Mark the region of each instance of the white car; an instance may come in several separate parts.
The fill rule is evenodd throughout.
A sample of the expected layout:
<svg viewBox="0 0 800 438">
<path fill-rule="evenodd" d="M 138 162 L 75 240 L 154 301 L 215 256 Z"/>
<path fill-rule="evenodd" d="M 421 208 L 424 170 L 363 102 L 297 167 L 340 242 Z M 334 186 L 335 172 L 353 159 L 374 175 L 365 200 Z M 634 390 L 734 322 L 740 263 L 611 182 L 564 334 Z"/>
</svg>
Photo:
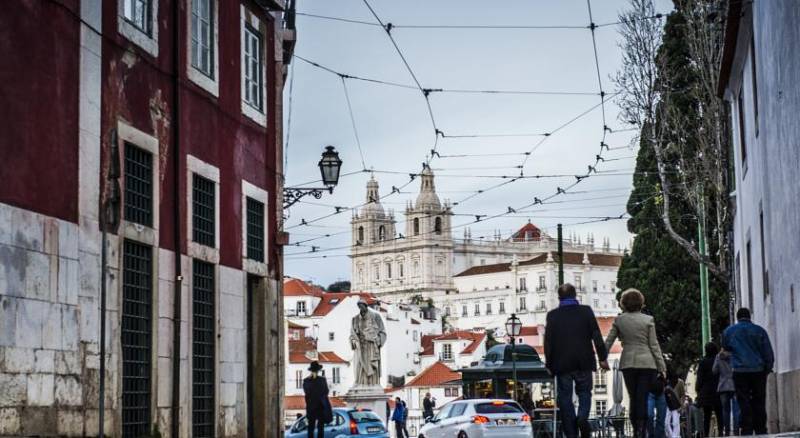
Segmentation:
<svg viewBox="0 0 800 438">
<path fill-rule="evenodd" d="M 420 429 L 419 438 L 528 438 L 532 436 L 531 419 L 516 401 L 510 400 L 480 399 L 456 401 L 443 406 L 437 415 Z"/>
</svg>

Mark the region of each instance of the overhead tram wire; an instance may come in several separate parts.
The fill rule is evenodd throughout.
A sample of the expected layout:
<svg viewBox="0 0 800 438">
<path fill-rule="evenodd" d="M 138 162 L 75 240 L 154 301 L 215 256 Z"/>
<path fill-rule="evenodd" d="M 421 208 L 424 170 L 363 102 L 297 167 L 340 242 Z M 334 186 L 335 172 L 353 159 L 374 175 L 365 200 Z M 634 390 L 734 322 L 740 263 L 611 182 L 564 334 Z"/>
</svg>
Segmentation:
<svg viewBox="0 0 800 438">
<path fill-rule="evenodd" d="M 359 153 L 361 158 L 362 170 L 366 171 L 367 167 L 362 147 L 359 136 L 353 111 L 350 97 L 348 89 L 345 78 L 340 76 L 341 81 L 345 97 L 353 131 Z"/>
</svg>

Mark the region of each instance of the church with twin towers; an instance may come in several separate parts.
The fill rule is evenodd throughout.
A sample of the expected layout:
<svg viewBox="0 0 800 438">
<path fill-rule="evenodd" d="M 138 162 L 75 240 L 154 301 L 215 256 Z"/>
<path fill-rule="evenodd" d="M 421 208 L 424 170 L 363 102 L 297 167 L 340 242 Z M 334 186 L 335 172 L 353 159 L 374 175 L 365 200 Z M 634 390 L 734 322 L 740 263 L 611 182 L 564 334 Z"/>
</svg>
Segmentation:
<svg viewBox="0 0 800 438">
<path fill-rule="evenodd" d="M 409 302 L 416 296 L 431 300 L 454 319 L 469 313 L 470 319 L 476 315 L 496 315 L 514 311 L 530 312 L 549 307 L 553 299 L 547 291 L 554 292 L 557 285 L 557 241 L 529 221 L 513 234 L 504 237 L 497 231 L 491 239 L 472 239 L 470 228 L 464 228 L 462 238 L 454 238 L 452 231 L 453 210 L 449 201 L 440 199 L 436 191 L 434 172 L 426 165 L 419 176 L 420 188 L 416 199 L 406 204 L 403 220 L 398 221 L 394 211 L 385 209 L 380 201 L 378 181 L 373 177 L 367 182 L 365 205 L 354 212 L 351 222 L 352 235 L 351 252 L 352 269 L 351 290 L 371 292 L 380 298 L 396 302 Z M 576 235 L 564 240 L 565 281 L 576 283 L 583 300 L 594 307 L 616 309 L 613 299 L 617 269 L 621 261 L 621 251 L 611 249 L 608 238 L 596 246 L 593 235 L 588 235 L 583 244 Z M 476 297 L 482 308 L 472 308 Z M 469 301 L 468 313 L 464 306 Z"/>
</svg>

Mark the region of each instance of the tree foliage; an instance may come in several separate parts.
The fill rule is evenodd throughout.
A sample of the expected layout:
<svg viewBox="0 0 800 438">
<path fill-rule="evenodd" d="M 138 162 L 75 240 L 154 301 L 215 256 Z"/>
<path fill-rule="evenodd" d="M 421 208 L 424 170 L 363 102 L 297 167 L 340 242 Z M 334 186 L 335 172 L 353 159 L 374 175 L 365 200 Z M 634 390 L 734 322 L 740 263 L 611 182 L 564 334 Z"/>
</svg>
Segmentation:
<svg viewBox="0 0 800 438">
<path fill-rule="evenodd" d="M 327 292 L 349 292 L 351 289 L 351 281 L 336 281 L 328 286 Z"/>
<path fill-rule="evenodd" d="M 668 17 L 653 58 L 652 71 L 642 70 L 640 79 L 647 78 L 636 95 L 630 94 L 632 101 L 651 106 L 634 115 L 636 108 L 630 107 L 626 117 L 640 117 L 641 129 L 633 190 L 627 206 L 630 217 L 628 228 L 635 236 L 631 252 L 625 256 L 618 274 L 618 285 L 623 289 L 632 287 L 641 290 L 645 296 L 647 311 L 655 316 L 657 333 L 671 373 L 684 376 L 690 367 L 701 355 L 701 315 L 698 253 L 694 249 L 698 225 L 698 180 L 705 180 L 716 190 L 714 172 L 698 171 L 696 163 L 688 164 L 696 157 L 702 157 L 709 145 L 700 137 L 704 129 L 707 104 L 697 90 L 703 83 L 704 79 L 689 40 L 694 38 L 684 9 L 678 2 L 677 10 Z M 727 320 L 727 288 L 724 276 L 719 270 L 711 277 L 709 294 L 711 306 L 712 337 L 720 332 Z M 717 220 L 720 206 L 716 201 L 704 206 L 706 215 L 711 219 L 707 235 L 724 235 L 726 222 Z M 639 44 L 635 42 L 628 52 L 642 48 L 640 56 L 652 48 L 652 34 L 647 34 Z M 708 246 L 711 254 L 721 254 L 721 240 L 711 239 Z M 637 96 L 646 94 L 654 86 L 655 100 L 638 100 Z M 633 5 L 645 6 L 646 0 L 632 0 Z M 724 262 L 719 262 L 716 267 L 725 266 Z M 631 80 L 631 73 L 627 72 L 627 80 Z"/>
</svg>

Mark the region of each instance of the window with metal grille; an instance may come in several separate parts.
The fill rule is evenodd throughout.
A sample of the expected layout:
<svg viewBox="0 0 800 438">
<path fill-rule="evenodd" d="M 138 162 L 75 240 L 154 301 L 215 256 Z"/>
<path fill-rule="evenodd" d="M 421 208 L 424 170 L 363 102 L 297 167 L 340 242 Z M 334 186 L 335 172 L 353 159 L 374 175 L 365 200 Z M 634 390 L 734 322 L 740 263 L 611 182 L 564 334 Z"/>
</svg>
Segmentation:
<svg viewBox="0 0 800 438">
<path fill-rule="evenodd" d="M 192 437 L 214 437 L 214 409 L 215 401 L 214 386 L 215 334 L 215 292 L 214 265 L 195 259 L 193 263 L 193 330 L 192 353 Z"/>
<path fill-rule="evenodd" d="M 242 64 L 243 76 L 243 95 L 244 101 L 259 112 L 263 112 L 263 88 L 262 65 L 262 38 L 261 33 L 249 25 L 245 25 L 243 37 L 243 60 Z"/>
<path fill-rule="evenodd" d="M 213 52 L 214 48 L 213 39 L 213 19 L 214 21 L 212 0 L 193 0 L 191 14 L 191 58 L 192 66 L 210 78 L 214 78 L 214 65 Z"/>
<path fill-rule="evenodd" d="M 125 220 L 147 226 L 152 228 L 153 218 L 153 158 L 152 154 L 132 144 L 126 142 L 124 149 L 124 168 L 125 174 L 124 185 L 124 214 Z"/>
<path fill-rule="evenodd" d="M 246 226 L 247 236 L 246 240 L 247 248 L 247 258 L 260 262 L 264 262 L 264 204 L 249 197 L 246 197 L 246 218 L 247 222 Z"/>
<path fill-rule="evenodd" d="M 123 0 L 123 17 L 134 26 L 149 36 L 151 33 L 152 0 Z"/>
<path fill-rule="evenodd" d="M 150 434 L 151 366 L 152 337 L 151 324 L 152 282 L 152 248 L 126 239 L 123 244 L 123 289 L 121 323 L 122 375 L 122 437 L 136 437 Z"/>
<path fill-rule="evenodd" d="M 193 208 L 192 212 L 193 222 L 193 241 L 211 247 L 215 247 L 215 182 L 193 173 Z"/>
</svg>

